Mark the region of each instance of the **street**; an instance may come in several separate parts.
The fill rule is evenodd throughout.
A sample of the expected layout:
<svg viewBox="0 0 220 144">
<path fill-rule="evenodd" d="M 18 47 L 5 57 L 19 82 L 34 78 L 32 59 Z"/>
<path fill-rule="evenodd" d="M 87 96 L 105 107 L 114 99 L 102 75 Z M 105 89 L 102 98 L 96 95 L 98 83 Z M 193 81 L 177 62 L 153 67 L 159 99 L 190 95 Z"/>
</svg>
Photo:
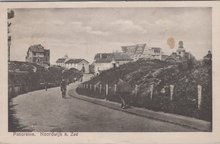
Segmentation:
<svg viewBox="0 0 220 144">
<path fill-rule="evenodd" d="M 58 87 L 46 90 L 48 91 L 42 90 L 27 93 L 19 96 L 13 99 L 14 108 L 16 112 L 16 116 L 19 121 L 20 125 L 21 125 L 32 131 L 39 132 L 59 131 L 60 132 L 166 132 L 170 131 L 174 132 L 181 131 L 181 132 L 188 131 L 195 131 L 189 128 L 169 123 L 159 121 L 138 116 L 120 111 L 115 110 L 78 99 L 69 96 L 63 100 L 61 95 L 60 88 Z M 76 88 L 77 83 L 68 85 L 68 90 Z"/>
</svg>

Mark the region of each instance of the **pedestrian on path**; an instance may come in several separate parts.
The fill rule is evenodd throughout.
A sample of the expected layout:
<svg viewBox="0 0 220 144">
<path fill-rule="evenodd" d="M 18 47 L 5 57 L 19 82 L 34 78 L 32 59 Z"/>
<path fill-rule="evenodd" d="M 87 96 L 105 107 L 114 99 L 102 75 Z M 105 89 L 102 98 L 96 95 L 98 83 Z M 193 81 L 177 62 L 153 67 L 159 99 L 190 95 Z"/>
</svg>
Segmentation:
<svg viewBox="0 0 220 144">
<path fill-rule="evenodd" d="M 119 79 L 117 83 L 118 93 L 118 94 L 121 100 L 121 108 L 124 109 L 130 106 L 130 101 L 131 93 L 132 89 L 129 83 L 125 81 L 120 78 Z"/>
<path fill-rule="evenodd" d="M 44 82 L 45 90 L 46 92 L 48 87 L 48 82 L 46 81 Z"/>
<path fill-rule="evenodd" d="M 66 96 L 67 85 L 65 79 L 62 79 L 61 84 L 60 82 L 60 86 L 62 94 L 62 98 L 65 98 Z"/>
</svg>

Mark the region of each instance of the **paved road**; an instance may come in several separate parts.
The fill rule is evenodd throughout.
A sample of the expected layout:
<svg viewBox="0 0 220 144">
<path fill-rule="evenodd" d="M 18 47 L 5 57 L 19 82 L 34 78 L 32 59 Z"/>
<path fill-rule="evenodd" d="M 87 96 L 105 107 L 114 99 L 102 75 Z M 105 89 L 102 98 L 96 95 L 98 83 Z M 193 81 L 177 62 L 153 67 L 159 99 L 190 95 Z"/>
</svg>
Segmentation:
<svg viewBox="0 0 220 144">
<path fill-rule="evenodd" d="M 63 99 L 61 97 L 61 93 L 59 88 L 52 88 L 47 91 L 43 90 L 36 91 L 21 95 L 13 99 L 13 103 L 15 104 L 16 116 L 19 120 L 21 125 L 24 126 L 33 131 L 59 131 L 66 132 L 70 131 L 89 132 L 145 132 L 180 131 L 194 131 L 191 129 L 180 126 L 172 124 L 154 120 L 141 117 L 108 108 L 88 102 L 70 97 Z M 72 84 L 67 88 L 70 89 L 76 87 L 76 84 Z"/>
</svg>

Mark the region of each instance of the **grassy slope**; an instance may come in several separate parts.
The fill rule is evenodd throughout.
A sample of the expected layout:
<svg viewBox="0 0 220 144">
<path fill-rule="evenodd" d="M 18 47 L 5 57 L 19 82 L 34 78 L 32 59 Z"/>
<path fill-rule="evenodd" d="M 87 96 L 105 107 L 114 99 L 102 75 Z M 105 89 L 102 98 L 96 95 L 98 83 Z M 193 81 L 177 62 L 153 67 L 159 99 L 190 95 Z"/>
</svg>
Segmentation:
<svg viewBox="0 0 220 144">
<path fill-rule="evenodd" d="M 139 91 L 137 101 L 137 105 L 146 107 L 150 109 L 181 114 L 189 116 L 198 117 L 207 120 L 211 120 L 211 111 L 212 96 L 211 65 L 204 65 L 199 62 L 195 63 L 193 68 L 189 69 L 186 64 L 174 64 L 157 60 L 139 60 L 135 62 L 128 63 L 117 68 L 108 70 L 101 73 L 100 76 L 94 78 L 87 83 L 95 84 L 100 82 L 104 84 L 108 83 L 109 85 L 113 85 L 120 76 L 130 83 L 133 88 L 134 88 L 136 84 L 139 85 Z M 197 106 L 197 85 L 201 85 L 203 87 L 202 90 L 203 100 L 201 109 L 198 113 Z M 174 108 L 170 108 L 169 93 L 169 86 L 170 84 L 174 85 L 174 94 L 172 106 Z M 150 100 L 150 84 L 154 84 L 154 90 L 153 101 Z M 166 92 L 161 94 L 161 88 L 165 88 Z"/>
</svg>

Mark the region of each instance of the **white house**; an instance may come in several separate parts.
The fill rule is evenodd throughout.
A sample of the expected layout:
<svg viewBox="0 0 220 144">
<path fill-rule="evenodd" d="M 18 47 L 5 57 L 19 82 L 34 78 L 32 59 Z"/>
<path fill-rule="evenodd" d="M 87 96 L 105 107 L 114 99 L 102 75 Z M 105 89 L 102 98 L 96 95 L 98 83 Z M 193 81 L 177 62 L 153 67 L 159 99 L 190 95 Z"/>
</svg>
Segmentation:
<svg viewBox="0 0 220 144">
<path fill-rule="evenodd" d="M 62 67 L 65 67 L 65 58 L 59 58 L 56 62 L 56 64 Z"/>
<path fill-rule="evenodd" d="M 89 62 L 84 59 L 67 59 L 69 60 L 65 61 L 65 67 L 69 69 L 72 68 L 78 69 L 80 72 L 81 70 L 85 72 L 83 73 L 89 73 Z"/>
<path fill-rule="evenodd" d="M 67 55 L 66 54 L 63 58 L 59 58 L 56 62 L 56 64 L 62 67 L 65 67 L 65 62 L 69 59 Z"/>
<path fill-rule="evenodd" d="M 95 55 L 94 61 L 92 65 L 94 66 L 94 71 L 95 75 L 101 74 L 99 73 L 102 71 L 107 70 L 112 68 L 117 67 L 124 64 L 132 61 L 132 59 L 126 54 L 119 52 L 115 52 L 117 53 L 99 53 Z"/>
</svg>

